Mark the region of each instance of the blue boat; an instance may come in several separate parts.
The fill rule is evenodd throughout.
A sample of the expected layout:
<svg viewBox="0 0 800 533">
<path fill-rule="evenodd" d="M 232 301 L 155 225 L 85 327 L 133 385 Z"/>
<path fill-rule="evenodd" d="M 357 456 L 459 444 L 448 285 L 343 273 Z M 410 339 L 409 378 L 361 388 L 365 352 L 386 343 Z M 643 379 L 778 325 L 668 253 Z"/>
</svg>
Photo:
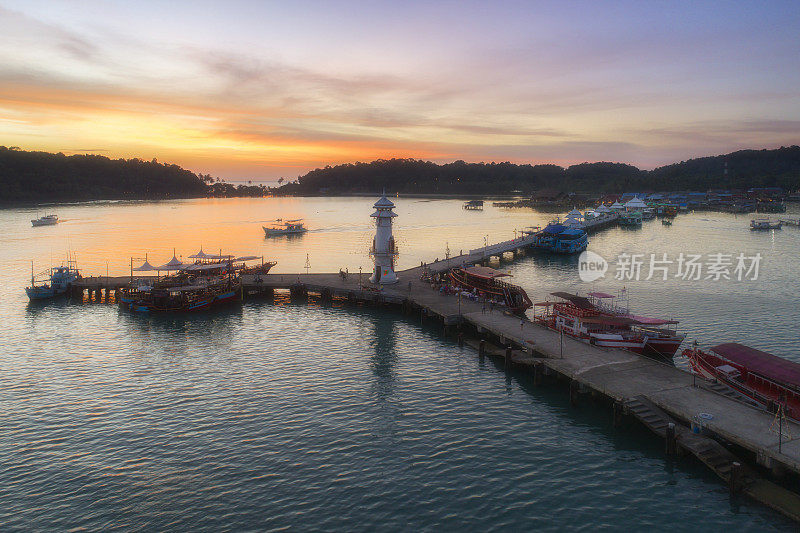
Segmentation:
<svg viewBox="0 0 800 533">
<path fill-rule="evenodd" d="M 550 224 L 542 230 L 536 234 L 537 239 L 534 244 L 535 247 L 552 252 L 567 254 L 579 253 L 585 250 L 588 244 L 588 236 L 585 230 L 574 228 L 569 228 L 559 223 L 555 222 Z"/>
</svg>

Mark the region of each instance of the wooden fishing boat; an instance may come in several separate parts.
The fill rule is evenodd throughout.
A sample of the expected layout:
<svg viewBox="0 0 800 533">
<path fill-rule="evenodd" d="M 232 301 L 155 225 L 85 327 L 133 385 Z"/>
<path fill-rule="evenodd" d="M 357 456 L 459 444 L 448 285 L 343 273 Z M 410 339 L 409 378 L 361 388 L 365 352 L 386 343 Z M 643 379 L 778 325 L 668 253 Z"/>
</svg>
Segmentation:
<svg viewBox="0 0 800 533">
<path fill-rule="evenodd" d="M 525 291 L 521 287 L 501 281 L 498 278 L 511 276 L 489 267 L 477 266 L 451 269 L 448 275 L 452 284 L 461 289 L 475 294 L 492 302 L 504 305 L 513 313 L 522 314 L 531 307 L 532 303 Z"/>
<path fill-rule="evenodd" d="M 725 343 L 713 347 L 706 351 L 695 348 L 683 350 L 683 355 L 687 357 L 692 368 L 696 373 L 719 382 L 750 398 L 762 406 L 774 412 L 780 404 L 787 416 L 800 421 L 800 364 L 770 354 L 738 343 Z"/>
</svg>

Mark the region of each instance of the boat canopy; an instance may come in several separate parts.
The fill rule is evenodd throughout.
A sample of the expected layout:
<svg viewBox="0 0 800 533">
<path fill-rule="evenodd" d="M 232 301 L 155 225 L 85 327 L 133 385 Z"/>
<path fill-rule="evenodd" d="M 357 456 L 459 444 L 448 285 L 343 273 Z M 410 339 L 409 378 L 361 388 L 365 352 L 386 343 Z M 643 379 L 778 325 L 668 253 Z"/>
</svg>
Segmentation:
<svg viewBox="0 0 800 533">
<path fill-rule="evenodd" d="M 134 271 L 154 271 L 158 270 L 157 268 L 153 266 L 146 260 L 145 261 L 141 266 L 131 269 Z"/>
<path fill-rule="evenodd" d="M 579 296 L 564 292 L 555 292 L 550 294 L 551 295 L 567 300 L 574 304 L 577 307 L 584 309 L 591 309 L 595 307 L 587 298 Z"/>
<path fill-rule="evenodd" d="M 610 211 L 609 207 L 604 204 L 599 205 L 594 211 L 598 213 L 606 213 Z"/>
<path fill-rule="evenodd" d="M 607 293 L 599 292 L 591 292 L 587 295 L 602 299 L 611 298 L 615 298 L 615 296 Z"/>
<path fill-rule="evenodd" d="M 262 258 L 259 256 L 244 256 L 240 257 L 237 257 L 233 260 L 238 261 L 249 261 L 258 259 Z"/>
<path fill-rule="evenodd" d="M 616 210 L 623 209 L 624 209 L 624 206 L 617 201 L 616 201 L 608 208 L 611 210 L 618 209 Z"/>
<path fill-rule="evenodd" d="M 678 324 L 680 321 L 654 318 L 633 315 L 632 318 L 636 320 L 639 323 L 645 325 L 659 326 L 662 325 L 671 325 Z"/>
<path fill-rule="evenodd" d="M 764 352 L 738 343 L 725 343 L 710 348 L 714 352 L 723 357 L 746 368 L 748 372 L 753 372 L 780 383 L 785 383 L 795 386 L 800 386 L 800 364 Z"/>
<path fill-rule="evenodd" d="M 628 317 L 614 316 L 598 316 L 594 317 L 588 317 L 580 319 L 582 323 L 586 323 L 606 325 L 617 326 L 629 326 L 638 324 L 638 321 Z"/>
<path fill-rule="evenodd" d="M 551 234 L 559 234 L 565 230 L 566 226 L 556 223 L 552 223 L 545 227 L 542 231 L 542 233 Z"/>
<path fill-rule="evenodd" d="M 206 271 L 224 268 L 227 268 L 227 263 L 207 263 L 205 264 L 197 263 L 195 264 L 187 265 L 180 270 L 189 271 Z"/>
<path fill-rule="evenodd" d="M 562 232 L 559 233 L 560 236 L 582 236 L 585 232 L 581 229 L 567 229 Z"/>
<path fill-rule="evenodd" d="M 488 279 L 492 279 L 500 277 L 510 277 L 510 275 L 499 271 L 494 269 L 490 267 L 478 266 L 467 267 L 464 271 L 468 274 L 472 276 Z"/>
</svg>

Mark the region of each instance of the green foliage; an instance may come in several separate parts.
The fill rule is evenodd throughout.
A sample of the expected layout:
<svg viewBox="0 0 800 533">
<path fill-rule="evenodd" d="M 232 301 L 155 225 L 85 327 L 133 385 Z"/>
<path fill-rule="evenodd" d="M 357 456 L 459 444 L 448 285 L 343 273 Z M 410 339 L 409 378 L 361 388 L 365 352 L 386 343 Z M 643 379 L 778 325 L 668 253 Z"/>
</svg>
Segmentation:
<svg viewBox="0 0 800 533">
<path fill-rule="evenodd" d="M 207 188 L 204 182 L 213 179 L 209 176 L 201 178 L 191 172 L 176 165 L 158 163 L 154 158 L 150 163 L 136 158 L 114 160 L 98 155 L 78 155 L 68 156 L 43 152 L 23 151 L 15 147 L 0 146 L 0 201 L 72 201 L 102 199 L 145 199 L 195 197 L 206 195 Z"/>
<path fill-rule="evenodd" d="M 567 192 L 588 192 L 593 193 L 635 191 L 705 190 L 719 188 L 739 188 L 779 186 L 791 191 L 800 188 L 800 146 L 773 150 L 746 150 L 724 155 L 695 159 L 646 171 L 627 164 L 604 162 L 578 164 L 565 168 L 555 165 L 520 165 L 509 163 L 467 163 L 462 161 L 441 165 L 431 162 L 412 159 L 377 160 L 370 163 L 345 164 L 314 170 L 277 189 L 278 194 L 333 194 L 371 192 L 384 189 L 393 193 L 460 194 L 495 194 L 516 191 L 526 194 L 544 188 Z"/>
</svg>

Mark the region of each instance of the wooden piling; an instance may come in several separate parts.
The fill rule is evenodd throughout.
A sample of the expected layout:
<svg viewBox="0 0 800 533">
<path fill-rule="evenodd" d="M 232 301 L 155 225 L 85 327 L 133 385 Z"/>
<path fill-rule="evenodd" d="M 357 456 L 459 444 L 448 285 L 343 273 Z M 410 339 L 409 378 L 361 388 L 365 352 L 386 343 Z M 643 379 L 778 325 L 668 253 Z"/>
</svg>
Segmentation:
<svg viewBox="0 0 800 533">
<path fill-rule="evenodd" d="M 479 343 L 479 356 L 483 357 L 484 355 L 485 357 L 485 340 L 481 339 Z"/>
<path fill-rule="evenodd" d="M 622 424 L 624 410 L 623 407 L 623 403 L 618 400 L 613 403 L 613 427 L 617 428 L 621 426 Z"/>
<path fill-rule="evenodd" d="M 579 402 L 579 382 L 574 379 L 570 381 L 569 389 L 570 403 L 573 406 L 577 406 Z"/>
<path fill-rule="evenodd" d="M 673 422 L 669 422 L 666 427 L 665 450 L 666 455 L 675 455 L 677 446 L 676 439 L 676 434 L 675 425 Z"/>
<path fill-rule="evenodd" d="M 542 379 L 542 363 L 537 362 L 534 363 L 533 374 L 534 372 L 533 381 L 534 385 L 537 386 L 541 385 Z"/>
<path fill-rule="evenodd" d="M 741 465 L 739 462 L 735 461 L 731 463 L 731 467 L 729 475 L 728 483 L 730 495 L 735 495 L 739 492 L 740 488 L 741 470 Z"/>
</svg>

